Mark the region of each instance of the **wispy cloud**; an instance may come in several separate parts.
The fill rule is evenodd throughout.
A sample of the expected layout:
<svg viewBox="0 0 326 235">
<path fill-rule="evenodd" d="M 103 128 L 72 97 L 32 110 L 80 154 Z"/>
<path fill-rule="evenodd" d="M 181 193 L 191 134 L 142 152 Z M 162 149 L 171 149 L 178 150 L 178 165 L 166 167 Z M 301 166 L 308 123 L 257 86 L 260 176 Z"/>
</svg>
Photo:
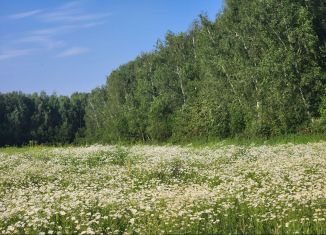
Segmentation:
<svg viewBox="0 0 326 235">
<path fill-rule="evenodd" d="M 36 10 L 29 11 L 17 13 L 9 16 L 10 19 L 14 19 L 16 20 L 25 18 L 33 16 L 38 14 L 42 12 L 43 10 L 38 9 Z"/>
<path fill-rule="evenodd" d="M 30 49 L 12 49 L 14 50 L 9 50 L 2 52 L 0 52 L 0 62 L 1 60 L 5 60 L 9 59 L 23 56 L 31 54 L 32 50 Z"/>
<path fill-rule="evenodd" d="M 48 51 L 66 47 L 68 48 L 55 56 L 58 57 L 66 57 L 79 55 L 88 52 L 89 48 L 75 47 L 69 47 L 64 40 L 60 39 L 61 36 L 68 34 L 73 34 L 75 31 L 88 29 L 105 23 L 107 18 L 112 14 L 108 12 L 97 13 L 88 11 L 85 7 L 85 0 L 77 0 L 68 2 L 53 8 L 43 9 L 37 9 L 23 12 L 19 12 L 8 16 L 9 19 L 14 20 L 22 19 L 30 17 L 38 21 L 42 28 L 36 27 L 32 28 L 31 30 L 16 36 L 10 40 L 6 40 L 6 47 L 8 50 L 0 54 L 0 60 L 17 57 L 34 53 L 37 51 L 47 50 Z M 33 48 L 33 50 L 27 49 L 23 50 L 19 48 Z M 20 49 L 13 50 L 14 46 L 15 47 Z"/>
<path fill-rule="evenodd" d="M 74 47 L 69 49 L 68 49 L 64 51 L 57 55 L 57 57 L 61 58 L 64 57 L 76 56 L 82 54 L 87 53 L 85 52 L 89 52 L 89 49 L 88 48 Z"/>
<path fill-rule="evenodd" d="M 81 6 L 83 1 L 79 0 L 75 1 L 71 1 L 64 4 L 57 8 L 58 9 L 69 9 L 79 7 Z"/>
<path fill-rule="evenodd" d="M 97 22 L 92 22 L 83 24 L 82 27 L 83 28 L 89 28 L 101 25 L 105 23 L 105 21 L 95 21 Z"/>
<path fill-rule="evenodd" d="M 40 19 L 41 19 L 46 22 L 51 22 L 72 23 L 83 22 L 100 20 L 105 18 L 111 15 L 112 14 L 108 12 L 96 13 L 97 14 L 92 13 L 88 13 L 83 10 L 82 5 L 82 1 L 74 1 L 62 5 L 59 7 L 46 12 L 40 15 Z"/>
<path fill-rule="evenodd" d="M 77 10 L 68 10 L 70 11 L 54 12 L 49 13 L 41 15 L 42 20 L 46 21 L 47 22 L 53 22 L 72 23 L 81 22 L 99 20 L 103 19 L 111 15 L 111 13 L 93 14 L 87 14 L 80 12 Z"/>
<path fill-rule="evenodd" d="M 68 25 L 64 25 L 62 26 L 57 26 L 51 27 L 40 29 L 34 30 L 29 33 L 32 35 L 43 35 L 54 36 L 64 32 L 75 27 Z"/>
<path fill-rule="evenodd" d="M 96 21 L 92 22 L 88 22 L 77 24 L 69 24 L 58 26 L 51 27 L 40 29 L 34 30 L 30 32 L 30 34 L 35 35 L 42 35 L 55 36 L 59 34 L 70 32 L 73 30 L 79 29 L 97 27 L 95 26 L 101 25 L 105 23 L 105 21 Z"/>
<path fill-rule="evenodd" d="M 36 44 L 43 47 L 47 49 L 53 49 L 62 47 L 65 45 L 64 41 L 54 39 L 45 35 L 34 35 L 30 36 L 27 36 L 19 39 L 14 42 L 17 44 Z"/>
</svg>

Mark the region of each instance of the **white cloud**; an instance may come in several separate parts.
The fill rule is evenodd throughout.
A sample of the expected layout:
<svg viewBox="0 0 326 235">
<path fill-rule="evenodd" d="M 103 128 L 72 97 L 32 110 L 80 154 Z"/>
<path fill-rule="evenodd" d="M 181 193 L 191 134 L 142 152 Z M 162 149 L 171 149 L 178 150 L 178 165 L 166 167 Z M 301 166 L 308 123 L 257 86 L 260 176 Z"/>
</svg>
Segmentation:
<svg viewBox="0 0 326 235">
<path fill-rule="evenodd" d="M 62 26 L 52 27 L 40 29 L 34 30 L 30 32 L 33 35 L 56 35 L 63 32 L 68 30 L 74 27 L 70 26 L 71 25 L 64 25 Z"/>
<path fill-rule="evenodd" d="M 72 1 L 67 3 L 66 3 L 60 6 L 58 9 L 68 9 L 73 8 L 80 7 L 82 3 L 82 1 Z"/>
<path fill-rule="evenodd" d="M 76 1 L 74 2 L 70 2 L 62 5 L 61 7 L 53 9 L 50 11 L 45 12 L 45 13 L 40 15 L 40 19 L 44 21 L 45 22 L 52 22 L 73 23 L 89 21 L 93 21 L 103 19 L 111 15 L 111 13 L 96 13 L 98 14 L 91 13 L 85 13 L 85 12 L 81 6 L 81 1 Z"/>
<path fill-rule="evenodd" d="M 30 11 L 20 12 L 8 16 L 8 18 L 17 20 L 32 17 L 44 28 L 38 28 L 34 27 L 32 30 L 16 36 L 10 40 L 5 41 L 3 49 L 8 49 L 0 53 L 0 60 L 3 60 L 31 54 L 43 50 L 54 51 L 59 48 L 67 47 L 66 43 L 60 39 L 60 35 L 72 34 L 77 30 L 85 30 L 105 23 L 107 17 L 111 15 L 111 13 L 103 13 L 89 12 L 83 5 L 85 1 L 83 0 L 77 0 L 62 4 L 55 8 L 41 9 L 37 9 Z M 57 55 L 57 57 L 63 57 L 76 56 L 87 52 L 91 49 L 79 47 L 70 47 Z M 35 48 L 32 50 L 11 49 L 14 48 L 31 48 Z"/>
<path fill-rule="evenodd" d="M 70 24 L 53 27 L 44 28 L 31 31 L 30 34 L 35 35 L 41 35 L 54 36 L 63 33 L 71 32 L 72 30 L 79 29 L 97 27 L 95 26 L 101 25 L 105 23 L 105 21 L 93 21 L 95 22 L 90 21 L 92 22 L 88 22 L 77 24 Z"/>
<path fill-rule="evenodd" d="M 59 58 L 65 57 L 76 56 L 82 54 L 83 54 L 89 51 L 89 49 L 88 48 L 74 47 L 72 48 L 70 48 L 64 51 L 57 55 L 57 57 L 61 57 Z"/>
<path fill-rule="evenodd" d="M 14 19 L 16 20 L 25 18 L 33 16 L 38 14 L 42 12 L 43 10 L 38 9 L 36 10 L 30 11 L 17 13 L 17 14 L 10 15 L 9 18 Z"/>
<path fill-rule="evenodd" d="M 86 23 L 80 26 L 83 28 L 91 28 L 96 26 L 101 25 L 105 23 L 105 21 L 97 21 L 99 22 L 94 22 Z"/>
<path fill-rule="evenodd" d="M 59 22 L 70 23 L 81 22 L 98 20 L 103 19 L 111 15 L 111 13 L 95 14 L 87 14 L 83 13 L 73 10 L 68 10 L 70 11 L 56 12 L 48 13 L 41 16 L 43 21 L 50 22 Z"/>
<path fill-rule="evenodd" d="M 15 41 L 15 43 L 20 44 L 37 44 L 37 45 L 47 49 L 50 49 L 59 48 L 65 45 L 65 43 L 64 42 L 60 40 L 56 40 L 50 37 L 42 35 L 34 35 L 30 36 L 27 36 L 22 38 Z"/>
<path fill-rule="evenodd" d="M 27 55 L 31 54 L 31 51 L 33 50 L 27 49 L 12 49 L 14 50 L 9 50 L 2 52 L 0 52 L 0 61 L 3 60 L 5 60 L 18 57 Z"/>
</svg>

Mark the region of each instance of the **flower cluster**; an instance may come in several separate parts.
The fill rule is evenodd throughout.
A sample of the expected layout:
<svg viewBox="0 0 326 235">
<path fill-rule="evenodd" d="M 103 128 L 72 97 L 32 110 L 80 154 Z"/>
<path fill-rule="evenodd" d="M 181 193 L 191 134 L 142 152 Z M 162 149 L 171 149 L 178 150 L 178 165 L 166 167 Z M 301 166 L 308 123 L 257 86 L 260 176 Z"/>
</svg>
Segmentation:
<svg viewBox="0 0 326 235">
<path fill-rule="evenodd" d="M 326 142 L 311 144 L 249 147 L 233 146 L 195 149 L 191 147 L 165 146 L 138 146 L 128 147 L 94 145 L 89 147 L 47 148 L 32 148 L 27 151 L 0 152 L 0 234 L 36 233 L 44 234 L 125 234 L 208 233 L 326 233 L 326 153 Z"/>
</svg>

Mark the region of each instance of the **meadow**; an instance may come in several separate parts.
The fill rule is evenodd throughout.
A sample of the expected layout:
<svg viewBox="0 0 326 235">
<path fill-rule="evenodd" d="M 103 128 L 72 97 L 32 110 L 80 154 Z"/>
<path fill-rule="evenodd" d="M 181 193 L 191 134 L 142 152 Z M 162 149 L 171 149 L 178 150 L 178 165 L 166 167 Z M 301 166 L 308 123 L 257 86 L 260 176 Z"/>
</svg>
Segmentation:
<svg viewBox="0 0 326 235">
<path fill-rule="evenodd" d="M 196 148 L 191 146 L 108 146 L 96 145 L 85 147 L 41 147 L 7 148 L 0 149 L 0 234 L 229 234 L 268 234 L 326 234 L 326 142 L 303 144 L 287 144 L 252 146 L 225 145 Z"/>
</svg>

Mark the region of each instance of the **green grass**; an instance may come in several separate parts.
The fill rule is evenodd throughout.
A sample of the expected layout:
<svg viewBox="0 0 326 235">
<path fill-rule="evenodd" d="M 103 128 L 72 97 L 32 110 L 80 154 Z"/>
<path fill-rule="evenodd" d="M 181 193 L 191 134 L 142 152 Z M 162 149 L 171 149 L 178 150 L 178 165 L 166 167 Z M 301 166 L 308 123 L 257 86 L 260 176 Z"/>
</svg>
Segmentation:
<svg viewBox="0 0 326 235">
<path fill-rule="evenodd" d="M 272 145 L 287 144 L 291 143 L 294 144 L 301 144 L 314 143 L 322 141 L 326 141 L 326 134 L 290 134 L 292 135 L 287 135 L 272 137 L 267 139 L 261 138 L 243 138 L 245 137 L 233 138 L 223 139 L 223 140 L 211 138 L 205 140 L 203 139 L 186 142 L 181 143 L 181 146 L 189 146 L 201 148 L 202 147 L 219 147 L 231 145 L 244 146 L 248 147 L 251 146 Z"/>
<path fill-rule="evenodd" d="M 0 153 L 11 154 L 33 154 L 39 152 L 41 152 L 47 150 L 53 149 L 56 147 L 45 146 L 41 146 L 41 145 L 39 146 L 35 146 L 31 147 L 27 146 L 19 147 L 6 147 L 0 148 Z"/>
</svg>

